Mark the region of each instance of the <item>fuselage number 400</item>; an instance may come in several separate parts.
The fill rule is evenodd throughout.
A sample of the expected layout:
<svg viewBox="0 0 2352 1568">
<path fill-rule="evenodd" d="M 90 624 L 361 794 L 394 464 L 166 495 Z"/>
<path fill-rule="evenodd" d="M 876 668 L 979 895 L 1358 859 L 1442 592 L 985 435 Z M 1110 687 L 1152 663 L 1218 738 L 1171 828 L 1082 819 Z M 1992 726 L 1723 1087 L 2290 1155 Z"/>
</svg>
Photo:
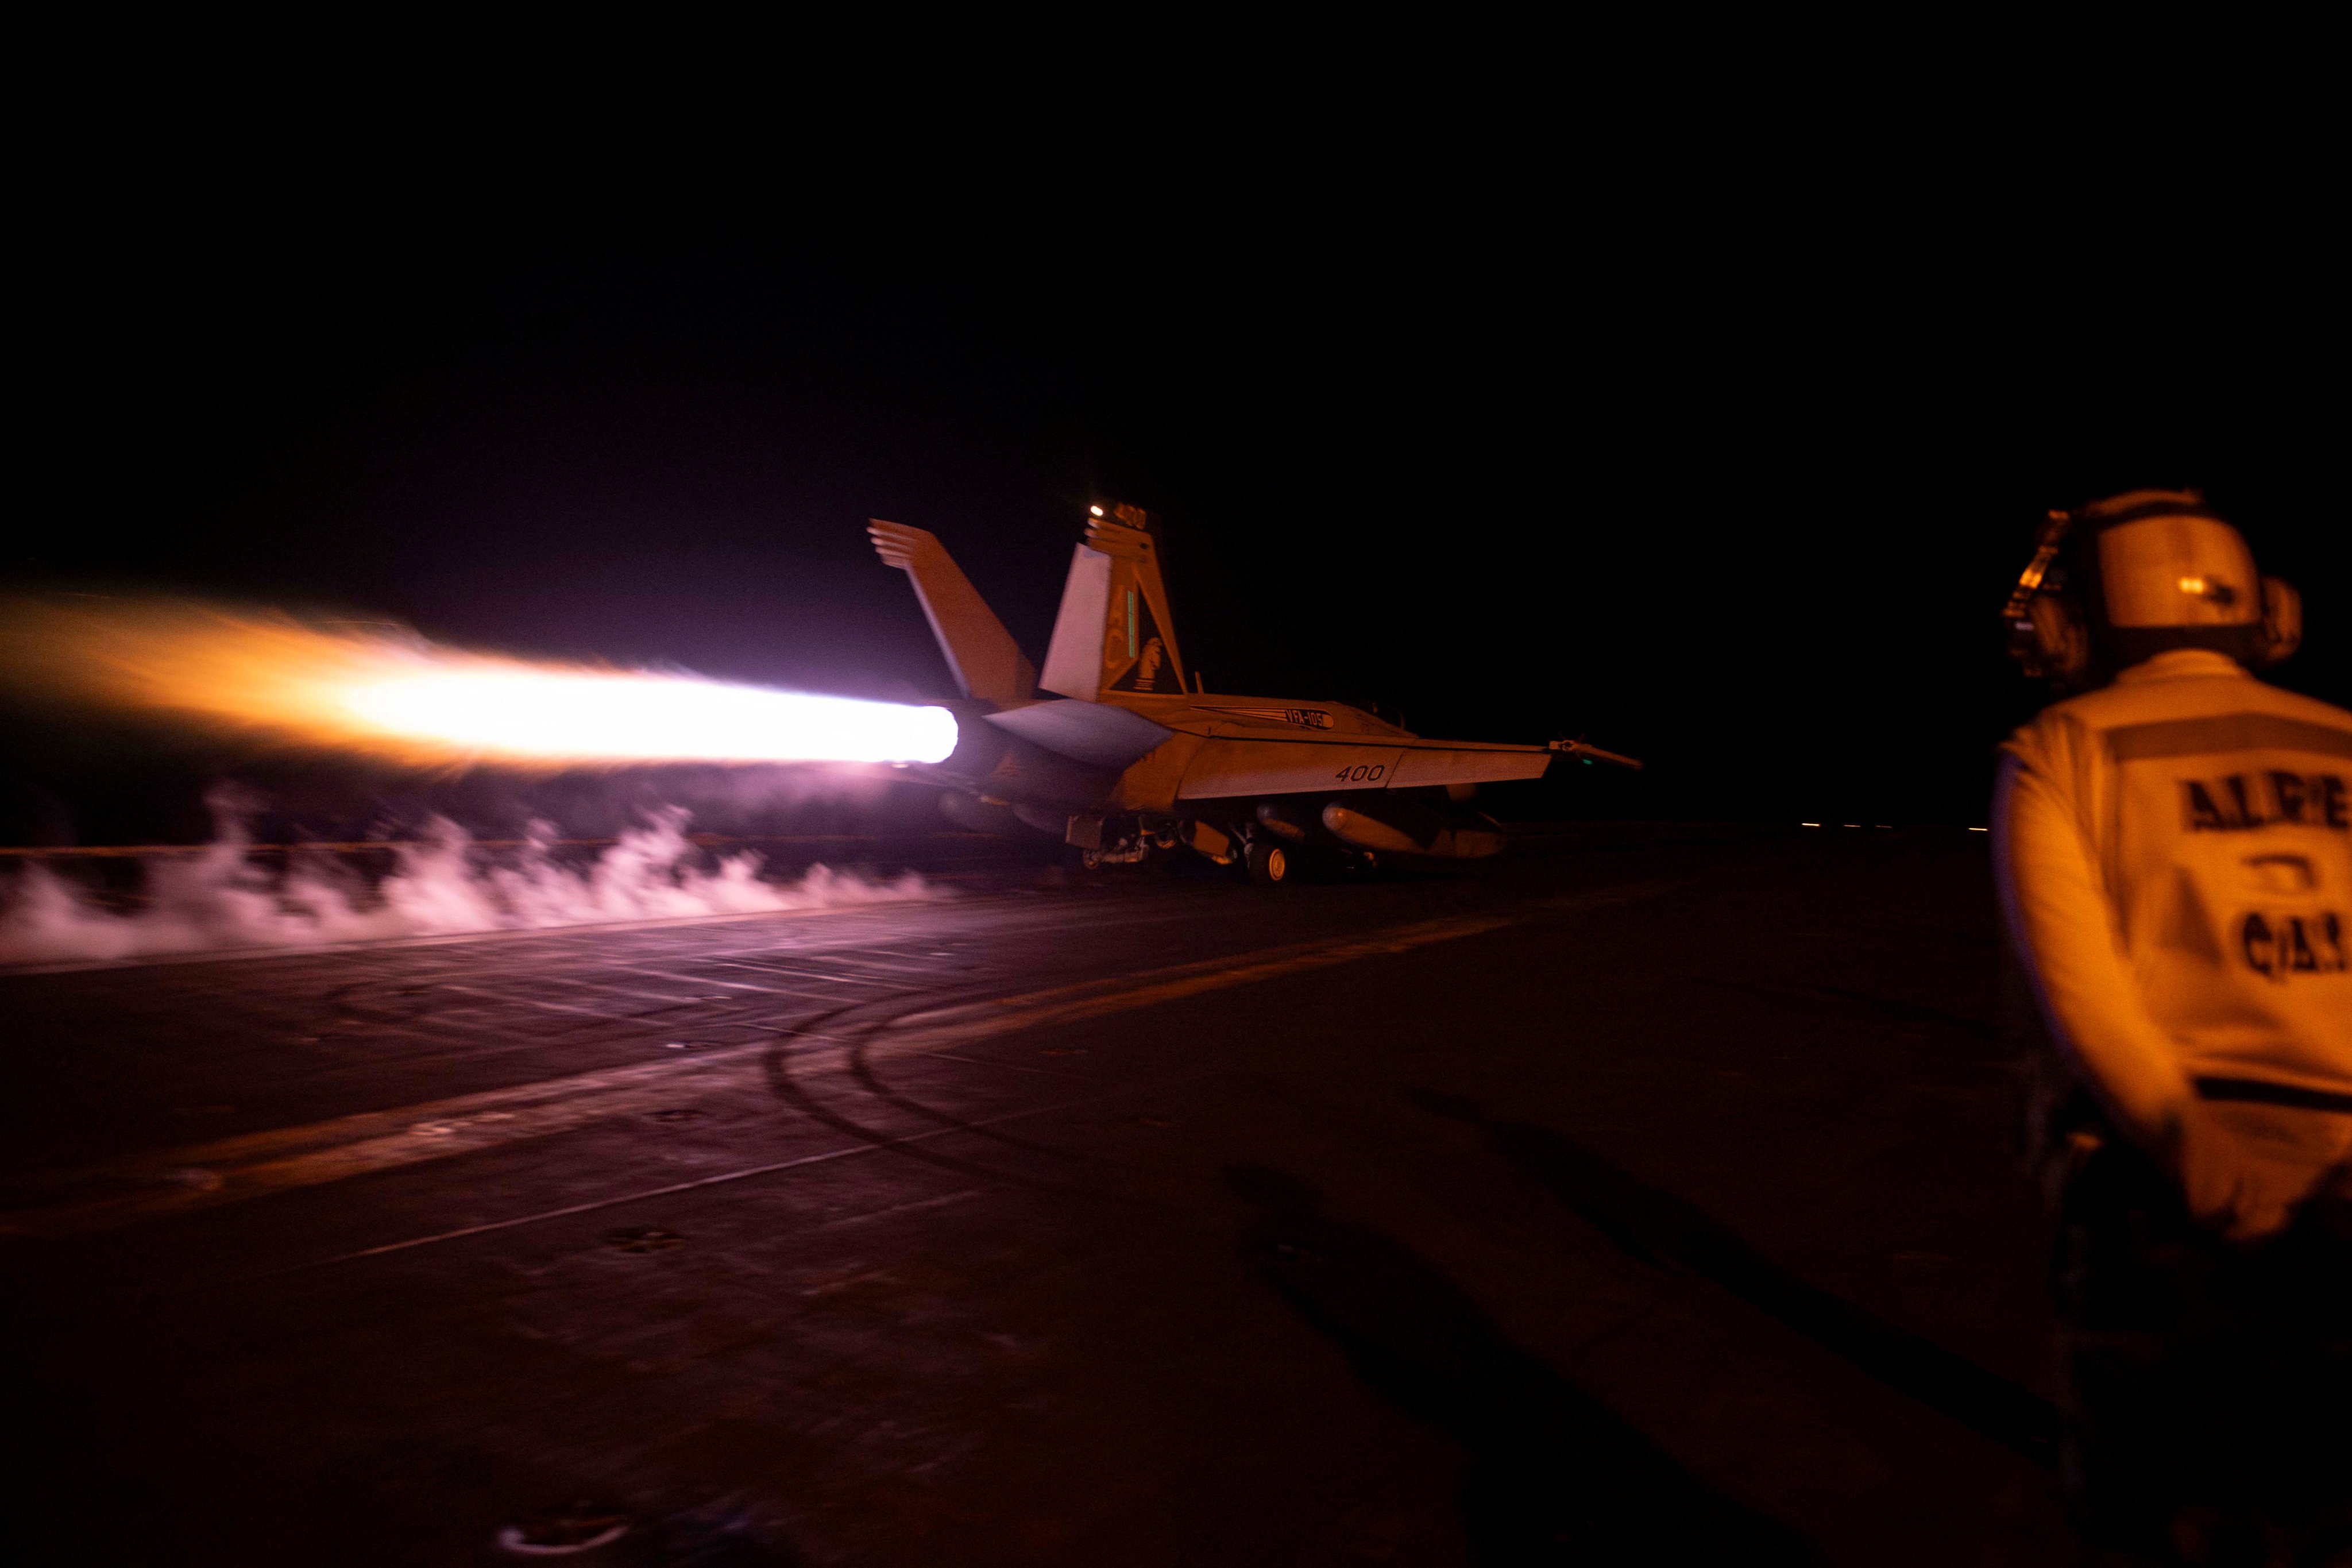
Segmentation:
<svg viewBox="0 0 2352 1568">
<path fill-rule="evenodd" d="M 1350 783 L 1364 783 L 1380 781 L 1386 772 L 1385 764 L 1368 763 L 1341 768 L 1335 775 L 1335 782 Z"/>
</svg>

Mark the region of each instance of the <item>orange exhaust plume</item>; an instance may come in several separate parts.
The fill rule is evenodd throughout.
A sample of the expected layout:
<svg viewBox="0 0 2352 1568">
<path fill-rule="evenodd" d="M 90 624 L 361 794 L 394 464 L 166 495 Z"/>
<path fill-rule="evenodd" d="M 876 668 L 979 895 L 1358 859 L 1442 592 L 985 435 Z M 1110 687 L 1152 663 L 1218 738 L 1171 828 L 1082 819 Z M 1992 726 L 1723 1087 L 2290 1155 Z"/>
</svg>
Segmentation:
<svg viewBox="0 0 2352 1568">
<path fill-rule="evenodd" d="M 95 600 L 15 605 L 0 621 L 0 674 L 21 687 L 111 706 L 170 712 L 293 742 L 361 752 L 414 764 L 494 762 L 553 766 L 655 762 L 939 762 L 955 747 L 957 721 L 946 709 L 783 691 L 690 677 L 517 658 L 441 647 L 395 626 L 310 625 L 289 616 L 173 601 Z"/>
</svg>

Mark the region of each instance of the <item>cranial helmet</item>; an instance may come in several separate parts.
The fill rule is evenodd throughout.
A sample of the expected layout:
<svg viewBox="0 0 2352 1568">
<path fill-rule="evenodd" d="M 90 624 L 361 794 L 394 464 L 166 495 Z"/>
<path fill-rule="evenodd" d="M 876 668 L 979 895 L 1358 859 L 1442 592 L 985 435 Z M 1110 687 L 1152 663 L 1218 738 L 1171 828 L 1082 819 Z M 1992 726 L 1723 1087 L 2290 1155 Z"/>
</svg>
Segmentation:
<svg viewBox="0 0 2352 1568">
<path fill-rule="evenodd" d="M 2083 688 L 2168 649 L 2201 647 L 2257 668 L 2277 663 L 2293 653 L 2301 637 L 2300 598 L 2284 581 L 2259 576 L 2251 552 L 2236 529 L 2212 512 L 2199 491 L 2130 491 L 2069 511 L 2049 514 L 2033 561 L 2021 576 L 2005 611 L 2012 653 L 2032 675 L 2048 676 L 2063 687 Z"/>
</svg>

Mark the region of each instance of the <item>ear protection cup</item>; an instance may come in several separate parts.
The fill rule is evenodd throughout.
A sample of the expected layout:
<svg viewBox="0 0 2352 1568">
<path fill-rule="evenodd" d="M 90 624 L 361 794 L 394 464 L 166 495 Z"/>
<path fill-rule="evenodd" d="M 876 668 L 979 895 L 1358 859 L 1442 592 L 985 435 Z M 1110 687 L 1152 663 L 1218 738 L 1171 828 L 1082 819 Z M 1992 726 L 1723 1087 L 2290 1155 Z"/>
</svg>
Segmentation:
<svg viewBox="0 0 2352 1568">
<path fill-rule="evenodd" d="M 2256 661 L 2264 668 L 2282 662 L 2296 650 L 2302 638 L 2302 616 L 2299 594 L 2282 578 L 2262 577 L 2260 586 L 2261 619 L 2256 639 Z"/>
<path fill-rule="evenodd" d="M 2027 660 L 2027 674 L 2070 681 L 2080 677 L 2089 667 L 2090 646 L 2086 629 L 2071 603 L 2054 593 L 2035 594 L 2025 608 L 2032 624 L 2032 647 Z"/>
</svg>

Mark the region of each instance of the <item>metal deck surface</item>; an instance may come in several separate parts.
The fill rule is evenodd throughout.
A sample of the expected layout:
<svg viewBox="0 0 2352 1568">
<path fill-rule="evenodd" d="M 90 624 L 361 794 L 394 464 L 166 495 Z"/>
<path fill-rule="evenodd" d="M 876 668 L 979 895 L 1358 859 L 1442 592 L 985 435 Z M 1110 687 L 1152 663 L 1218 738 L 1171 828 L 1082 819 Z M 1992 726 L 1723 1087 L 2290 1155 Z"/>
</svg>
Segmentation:
<svg viewBox="0 0 2352 1568">
<path fill-rule="evenodd" d="M 940 901 L 0 975 L 6 1026 L 0 1254 L 17 1394 L 9 1523 L 54 1561 L 323 1564 L 520 1563 L 501 1543 L 620 1535 L 569 1560 L 590 1563 L 1444 1563 L 1487 1560 L 2033 1563 L 2068 1561 L 2052 1480 L 2040 1216 L 2011 1153 L 2016 1093 L 1993 1027 L 1994 953 L 1981 835 L 1591 827 L 1538 837 L 1480 876 L 1259 889 L 1150 872 L 1085 883 L 1012 870 Z"/>
</svg>

